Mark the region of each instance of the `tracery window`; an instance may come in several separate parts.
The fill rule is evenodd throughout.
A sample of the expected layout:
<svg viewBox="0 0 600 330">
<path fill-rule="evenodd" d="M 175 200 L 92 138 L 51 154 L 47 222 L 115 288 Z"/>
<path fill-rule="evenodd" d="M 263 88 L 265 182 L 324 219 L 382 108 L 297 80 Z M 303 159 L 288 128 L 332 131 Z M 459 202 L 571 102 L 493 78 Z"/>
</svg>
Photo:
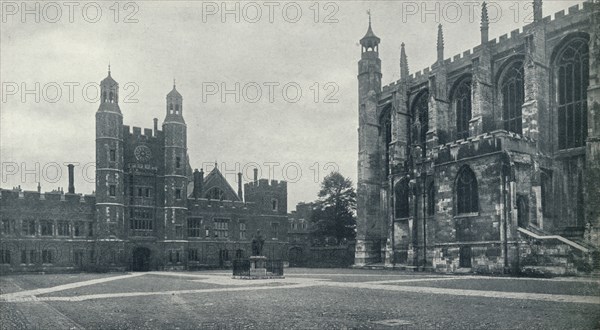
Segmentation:
<svg viewBox="0 0 600 330">
<path fill-rule="evenodd" d="M 205 197 L 209 199 L 213 199 L 220 200 L 223 198 L 224 193 L 220 188 L 216 187 L 213 187 L 215 188 L 211 188 L 206 194 Z"/>
<path fill-rule="evenodd" d="M 501 85 L 502 115 L 503 128 L 508 131 L 520 134 L 522 134 L 522 106 L 524 102 L 524 80 L 523 63 L 517 60 L 506 69 Z"/>
<path fill-rule="evenodd" d="M 478 190 L 477 181 L 475 175 L 470 168 L 464 167 L 459 173 L 457 178 L 456 185 L 457 214 L 462 214 L 478 212 Z"/>
<path fill-rule="evenodd" d="M 472 108 L 471 99 L 471 79 L 463 79 L 457 87 L 455 91 L 454 98 L 456 113 L 457 139 L 463 139 L 469 137 L 469 122 L 471 119 L 472 114 L 471 112 Z"/>
<path fill-rule="evenodd" d="M 426 141 L 426 136 L 428 129 L 428 108 L 429 92 L 424 90 L 417 98 L 414 103 L 412 111 L 413 116 L 414 142 L 420 145 L 424 145 Z"/>
<path fill-rule="evenodd" d="M 576 39 L 568 44 L 560 53 L 557 60 L 557 74 L 558 126 L 558 135 L 559 149 L 564 149 L 584 146 L 587 135 L 587 91 L 589 83 L 589 54 L 588 43 L 582 39 Z"/>
</svg>

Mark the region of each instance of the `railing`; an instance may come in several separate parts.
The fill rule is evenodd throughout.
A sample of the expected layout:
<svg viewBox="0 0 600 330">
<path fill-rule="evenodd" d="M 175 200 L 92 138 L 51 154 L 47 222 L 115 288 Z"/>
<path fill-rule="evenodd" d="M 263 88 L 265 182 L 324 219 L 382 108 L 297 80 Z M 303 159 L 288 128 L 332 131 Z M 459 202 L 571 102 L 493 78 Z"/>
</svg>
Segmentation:
<svg viewBox="0 0 600 330">
<path fill-rule="evenodd" d="M 266 268 L 268 275 L 283 276 L 284 272 L 283 260 L 267 260 L 266 263 Z"/>
<path fill-rule="evenodd" d="M 589 251 L 590 250 L 570 240 L 558 235 L 552 235 L 544 236 L 536 234 L 526 229 L 518 227 L 518 231 L 524 234 L 539 240 L 546 240 L 555 239 L 560 241 L 564 243 L 585 253 L 588 253 Z"/>
<path fill-rule="evenodd" d="M 250 276 L 250 262 L 249 260 L 239 259 L 235 259 L 237 260 L 233 260 L 232 267 L 233 265 L 233 276 Z"/>
</svg>

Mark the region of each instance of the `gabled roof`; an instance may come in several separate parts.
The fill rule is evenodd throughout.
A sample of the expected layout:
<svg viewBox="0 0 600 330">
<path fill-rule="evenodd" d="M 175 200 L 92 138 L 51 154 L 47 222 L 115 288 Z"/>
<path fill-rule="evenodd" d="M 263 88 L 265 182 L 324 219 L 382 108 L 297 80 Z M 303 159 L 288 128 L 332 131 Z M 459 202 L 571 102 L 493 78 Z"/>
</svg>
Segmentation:
<svg viewBox="0 0 600 330">
<path fill-rule="evenodd" d="M 217 187 L 223 191 L 223 200 L 241 201 L 241 199 L 219 170 L 215 167 L 204 179 L 202 193 L 202 197 L 204 198 L 206 193 L 213 188 Z"/>
</svg>

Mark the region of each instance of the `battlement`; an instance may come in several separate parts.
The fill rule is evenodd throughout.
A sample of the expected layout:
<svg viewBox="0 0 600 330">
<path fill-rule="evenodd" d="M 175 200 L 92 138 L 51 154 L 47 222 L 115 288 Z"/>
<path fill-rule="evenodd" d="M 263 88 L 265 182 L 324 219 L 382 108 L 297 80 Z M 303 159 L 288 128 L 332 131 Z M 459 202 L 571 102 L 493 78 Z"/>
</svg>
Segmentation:
<svg viewBox="0 0 600 330">
<path fill-rule="evenodd" d="M 265 188 L 278 189 L 287 189 L 287 182 L 285 181 L 271 180 L 270 183 L 268 179 L 260 179 L 256 182 L 253 182 L 245 183 L 244 186 L 247 189 Z"/>
<path fill-rule="evenodd" d="M 55 203 L 79 204 L 85 204 L 91 206 L 95 205 L 96 200 L 95 195 L 88 195 L 64 193 L 61 191 L 56 191 L 40 193 L 36 191 L 25 191 L 17 189 L 0 189 L 0 200 L 5 201 L 10 201 L 10 203 L 18 203 L 19 201 L 26 202 L 35 202 L 44 203 L 44 205 Z"/>
<path fill-rule="evenodd" d="M 162 132 L 157 130 L 155 135 L 153 129 L 145 128 L 143 128 L 143 132 L 142 133 L 142 128 L 138 127 L 131 127 L 128 125 L 123 125 L 123 131 L 124 135 L 130 135 L 137 139 L 143 140 L 145 139 L 158 138 L 158 133 Z"/>
<path fill-rule="evenodd" d="M 591 13 L 593 3 L 589 0 L 579 5 L 575 5 L 568 8 L 568 14 L 563 10 L 556 12 L 553 17 L 549 16 L 544 17 L 540 24 L 544 24 L 546 28 L 546 33 L 560 30 L 586 20 L 586 14 Z M 497 38 L 489 40 L 487 44 L 490 48 L 493 55 L 516 48 L 524 44 L 525 38 L 538 23 L 533 22 L 516 29 Z M 485 46 L 480 44 L 471 49 L 468 49 L 461 53 L 455 55 L 444 60 L 444 64 L 450 72 L 472 64 L 472 59 L 477 58 Z M 428 67 L 409 75 L 409 81 L 412 86 L 418 85 L 427 81 L 430 73 L 434 68 Z M 383 87 L 383 92 L 386 93 L 393 91 L 398 82 L 393 82 Z"/>
</svg>

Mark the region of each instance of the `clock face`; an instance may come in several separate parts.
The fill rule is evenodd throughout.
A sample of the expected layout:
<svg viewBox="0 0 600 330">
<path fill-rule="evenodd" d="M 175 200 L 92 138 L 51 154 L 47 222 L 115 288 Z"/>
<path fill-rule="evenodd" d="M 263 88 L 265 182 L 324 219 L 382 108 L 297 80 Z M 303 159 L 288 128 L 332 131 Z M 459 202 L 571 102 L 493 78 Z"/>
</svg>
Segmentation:
<svg viewBox="0 0 600 330">
<path fill-rule="evenodd" d="M 145 145 L 140 145 L 135 148 L 134 153 L 135 156 L 138 161 L 143 162 L 147 162 L 151 157 L 151 151 L 149 147 Z"/>
</svg>

